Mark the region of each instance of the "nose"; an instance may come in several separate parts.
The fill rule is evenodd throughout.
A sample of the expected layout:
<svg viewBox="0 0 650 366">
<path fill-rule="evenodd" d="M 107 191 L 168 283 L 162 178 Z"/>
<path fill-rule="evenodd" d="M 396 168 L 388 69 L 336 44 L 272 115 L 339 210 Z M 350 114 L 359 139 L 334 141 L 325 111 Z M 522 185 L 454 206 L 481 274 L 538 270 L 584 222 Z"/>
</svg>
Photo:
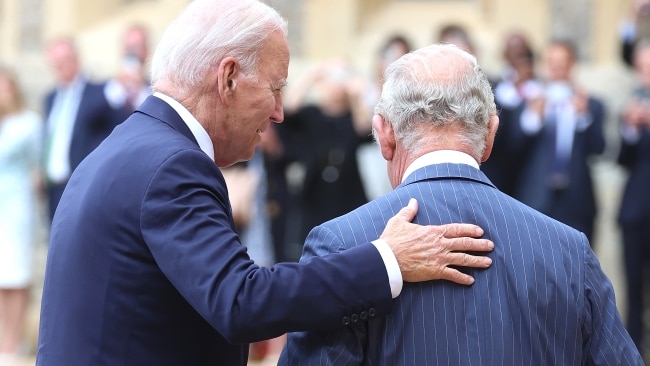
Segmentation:
<svg viewBox="0 0 650 366">
<path fill-rule="evenodd" d="M 284 111 L 282 102 L 282 98 L 280 94 L 278 94 L 275 99 L 275 107 L 273 112 L 271 116 L 271 120 L 272 120 L 276 123 L 282 123 L 284 119 Z"/>
</svg>

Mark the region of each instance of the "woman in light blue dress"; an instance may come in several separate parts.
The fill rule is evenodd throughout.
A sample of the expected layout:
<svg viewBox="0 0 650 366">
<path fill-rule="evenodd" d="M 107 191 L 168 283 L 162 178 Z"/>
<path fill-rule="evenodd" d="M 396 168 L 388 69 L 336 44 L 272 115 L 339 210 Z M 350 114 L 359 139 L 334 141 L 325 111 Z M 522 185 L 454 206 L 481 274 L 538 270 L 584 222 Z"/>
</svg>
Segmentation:
<svg viewBox="0 0 650 366">
<path fill-rule="evenodd" d="M 29 288 L 32 272 L 32 248 L 36 227 L 35 202 L 36 196 L 34 184 L 38 168 L 42 123 L 38 114 L 25 109 L 20 91 L 13 74 L 7 70 L 0 68 L 0 362 L 16 358 L 22 342 L 22 331 L 29 298 Z"/>
</svg>

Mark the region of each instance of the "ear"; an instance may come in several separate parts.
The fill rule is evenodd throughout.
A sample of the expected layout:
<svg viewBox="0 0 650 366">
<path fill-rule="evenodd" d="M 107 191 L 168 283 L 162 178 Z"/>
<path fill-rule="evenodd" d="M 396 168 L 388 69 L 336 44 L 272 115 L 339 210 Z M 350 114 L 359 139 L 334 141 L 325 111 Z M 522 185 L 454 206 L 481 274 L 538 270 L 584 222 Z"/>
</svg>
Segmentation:
<svg viewBox="0 0 650 366">
<path fill-rule="evenodd" d="M 384 117 L 380 115 L 374 115 L 372 121 L 373 127 L 376 131 L 378 143 L 380 147 L 381 154 L 386 161 L 390 161 L 393 159 L 396 147 L 396 143 L 395 134 L 392 125 L 386 121 Z"/>
<path fill-rule="evenodd" d="M 488 123 L 488 132 L 486 138 L 486 144 L 484 152 L 482 157 L 481 162 L 487 161 L 491 153 L 493 147 L 496 134 L 498 129 L 499 123 L 499 117 L 496 115 L 492 115 Z"/>
<path fill-rule="evenodd" d="M 225 104 L 234 91 L 237 86 L 237 79 L 240 73 L 239 65 L 236 59 L 232 57 L 226 57 L 220 62 L 217 73 L 217 88 L 222 101 Z"/>
</svg>

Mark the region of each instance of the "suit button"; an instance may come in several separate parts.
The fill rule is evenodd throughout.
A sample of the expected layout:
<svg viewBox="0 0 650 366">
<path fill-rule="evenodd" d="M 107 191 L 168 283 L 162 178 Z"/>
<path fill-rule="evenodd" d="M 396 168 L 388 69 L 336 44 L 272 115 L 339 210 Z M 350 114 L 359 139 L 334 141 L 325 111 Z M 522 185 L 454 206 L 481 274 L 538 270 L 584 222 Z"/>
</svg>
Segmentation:
<svg viewBox="0 0 650 366">
<path fill-rule="evenodd" d="M 368 314 L 370 318 L 375 317 L 376 313 L 376 309 L 375 308 L 371 308 L 368 310 Z"/>
<path fill-rule="evenodd" d="M 359 320 L 359 316 L 356 314 L 351 315 L 351 319 L 350 317 L 352 323 L 357 323 Z"/>
<path fill-rule="evenodd" d="M 342 324 L 347 326 L 348 325 L 350 324 L 350 317 L 346 316 L 345 315 L 342 319 Z"/>
<path fill-rule="evenodd" d="M 361 313 L 360 311 L 360 319 L 362 320 L 366 320 L 368 316 L 368 313 L 366 311 L 362 311 Z"/>
</svg>

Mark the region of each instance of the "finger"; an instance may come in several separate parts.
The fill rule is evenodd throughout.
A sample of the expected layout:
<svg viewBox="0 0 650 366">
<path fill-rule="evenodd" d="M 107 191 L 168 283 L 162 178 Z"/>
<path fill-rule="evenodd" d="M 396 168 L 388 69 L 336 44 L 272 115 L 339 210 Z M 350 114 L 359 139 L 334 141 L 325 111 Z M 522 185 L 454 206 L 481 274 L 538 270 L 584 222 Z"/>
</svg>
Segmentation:
<svg viewBox="0 0 650 366">
<path fill-rule="evenodd" d="M 454 223 L 450 224 L 441 225 L 440 228 L 444 231 L 444 236 L 448 238 L 471 237 L 481 237 L 484 233 L 483 229 L 476 225 L 470 224 L 465 224 Z"/>
<path fill-rule="evenodd" d="M 408 203 L 406 207 L 402 208 L 395 216 L 409 222 L 411 222 L 414 218 L 417 212 L 418 208 L 418 204 L 416 199 L 412 198 L 411 198 Z"/>
<path fill-rule="evenodd" d="M 457 283 L 463 285 L 472 285 L 475 281 L 473 277 L 467 274 L 461 272 L 456 269 L 447 267 L 443 269 L 441 275 L 441 279 L 446 280 Z"/>
<path fill-rule="evenodd" d="M 489 267 L 492 263 L 492 259 L 486 256 L 476 256 L 465 253 L 450 253 L 444 258 L 448 261 L 448 265 L 467 267 L 480 268 L 485 268 Z"/>
<path fill-rule="evenodd" d="M 492 251 L 494 248 L 494 244 L 491 240 L 487 239 L 478 239 L 466 237 L 462 237 L 460 238 L 446 238 L 447 242 L 447 248 L 451 251 L 461 251 L 465 252 L 472 251 Z"/>
</svg>

